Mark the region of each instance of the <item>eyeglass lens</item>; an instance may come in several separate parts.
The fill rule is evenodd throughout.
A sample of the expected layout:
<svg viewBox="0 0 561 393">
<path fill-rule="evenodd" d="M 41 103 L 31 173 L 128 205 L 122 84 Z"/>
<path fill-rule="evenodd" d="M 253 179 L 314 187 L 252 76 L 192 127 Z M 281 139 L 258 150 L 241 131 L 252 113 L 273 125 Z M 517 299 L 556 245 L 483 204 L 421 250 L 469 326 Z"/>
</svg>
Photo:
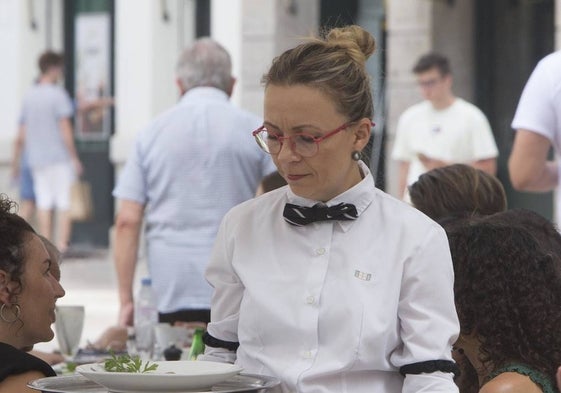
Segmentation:
<svg viewBox="0 0 561 393">
<path fill-rule="evenodd" d="M 280 136 L 274 133 L 270 133 L 264 128 L 259 134 L 259 138 L 261 139 L 260 144 L 262 148 L 266 147 L 266 150 L 271 154 L 278 154 L 286 140 L 290 143 L 292 149 L 298 154 L 304 156 L 312 156 L 318 152 L 318 145 L 313 136 L 305 134 L 299 134 L 291 136 Z"/>
</svg>

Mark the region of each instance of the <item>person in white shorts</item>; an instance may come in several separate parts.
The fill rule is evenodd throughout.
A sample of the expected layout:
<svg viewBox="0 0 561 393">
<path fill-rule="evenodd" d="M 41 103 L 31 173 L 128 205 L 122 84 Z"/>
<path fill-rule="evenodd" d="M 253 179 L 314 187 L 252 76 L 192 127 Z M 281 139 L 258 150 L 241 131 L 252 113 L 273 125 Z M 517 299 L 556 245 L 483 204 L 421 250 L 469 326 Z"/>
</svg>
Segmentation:
<svg viewBox="0 0 561 393">
<path fill-rule="evenodd" d="M 62 253 L 67 249 L 71 233 L 71 219 L 69 214 L 71 185 L 77 175 L 82 174 L 82 166 L 75 149 L 71 119 L 74 109 L 68 93 L 56 84 L 62 75 L 63 59 L 61 54 L 48 51 L 39 57 L 40 76 L 37 83 L 30 88 L 23 100 L 18 139 L 21 145 L 25 147 L 33 178 L 37 202 L 39 230 L 41 234 L 55 243 Z M 58 213 L 56 237 L 52 229 L 52 216 L 55 209 Z"/>
<path fill-rule="evenodd" d="M 413 69 L 424 101 L 410 107 L 401 115 L 398 122 L 392 158 L 399 162 L 399 181 L 398 196 L 407 200 L 407 186 L 413 184 L 421 174 L 433 169 L 456 163 L 467 164 L 494 175 L 496 171 L 496 161 L 498 150 L 487 118 L 476 106 L 454 95 L 452 89 L 452 77 L 448 59 L 439 53 L 430 53 L 421 57 Z"/>
</svg>

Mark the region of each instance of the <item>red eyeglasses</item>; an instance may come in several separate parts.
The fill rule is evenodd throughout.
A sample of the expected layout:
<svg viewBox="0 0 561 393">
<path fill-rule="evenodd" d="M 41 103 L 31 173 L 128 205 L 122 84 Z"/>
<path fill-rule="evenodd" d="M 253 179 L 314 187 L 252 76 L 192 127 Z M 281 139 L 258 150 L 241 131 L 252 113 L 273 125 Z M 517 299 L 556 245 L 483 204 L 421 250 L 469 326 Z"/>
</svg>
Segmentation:
<svg viewBox="0 0 561 393">
<path fill-rule="evenodd" d="M 289 140 L 292 150 L 296 153 L 304 157 L 311 157 L 318 153 L 320 142 L 347 128 L 355 122 L 348 122 L 322 136 L 318 137 L 304 133 L 300 133 L 290 136 L 284 136 L 268 131 L 265 125 L 260 127 L 252 133 L 261 149 L 274 156 L 280 152 L 285 140 Z"/>
</svg>

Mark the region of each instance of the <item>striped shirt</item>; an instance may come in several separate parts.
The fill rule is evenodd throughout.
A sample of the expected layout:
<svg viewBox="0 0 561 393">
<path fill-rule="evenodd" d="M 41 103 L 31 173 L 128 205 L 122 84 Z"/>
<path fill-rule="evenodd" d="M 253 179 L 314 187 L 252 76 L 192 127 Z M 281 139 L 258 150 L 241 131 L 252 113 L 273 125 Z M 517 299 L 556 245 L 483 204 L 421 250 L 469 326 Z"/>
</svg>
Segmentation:
<svg viewBox="0 0 561 393">
<path fill-rule="evenodd" d="M 176 106 L 156 118 L 151 125 L 139 134 L 134 149 L 125 166 L 113 194 L 117 198 L 135 201 L 147 206 L 144 219 L 148 267 L 157 299 L 159 312 L 167 313 L 185 309 L 205 309 L 210 307 L 211 288 L 204 278 L 204 272 L 219 225 L 226 212 L 232 207 L 252 197 L 262 177 L 272 172 L 275 168 L 270 157 L 259 149 L 250 132 L 263 123 L 259 117 L 235 107 L 224 92 L 210 87 L 200 87 L 189 90 Z"/>
</svg>

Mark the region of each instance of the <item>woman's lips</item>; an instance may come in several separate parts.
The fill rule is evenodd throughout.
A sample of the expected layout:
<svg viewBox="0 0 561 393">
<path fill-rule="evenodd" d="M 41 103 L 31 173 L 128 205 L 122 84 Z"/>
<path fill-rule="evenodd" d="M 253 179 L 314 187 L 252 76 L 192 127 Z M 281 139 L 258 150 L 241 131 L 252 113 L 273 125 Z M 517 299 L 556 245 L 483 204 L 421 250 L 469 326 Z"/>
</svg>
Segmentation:
<svg viewBox="0 0 561 393">
<path fill-rule="evenodd" d="M 306 176 L 304 175 L 298 175 L 290 174 L 286 176 L 289 181 L 296 181 Z"/>
</svg>

